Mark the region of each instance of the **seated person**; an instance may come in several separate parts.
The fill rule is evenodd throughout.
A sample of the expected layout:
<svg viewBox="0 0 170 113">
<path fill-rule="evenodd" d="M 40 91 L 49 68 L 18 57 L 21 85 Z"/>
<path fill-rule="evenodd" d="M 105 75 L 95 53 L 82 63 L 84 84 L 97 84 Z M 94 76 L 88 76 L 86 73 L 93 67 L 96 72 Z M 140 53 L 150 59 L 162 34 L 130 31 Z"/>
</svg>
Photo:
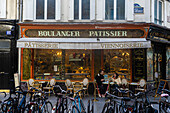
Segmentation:
<svg viewBox="0 0 170 113">
<path fill-rule="evenodd" d="M 95 78 L 99 89 L 98 91 L 99 95 L 100 98 L 101 96 L 104 97 L 106 96 L 104 95 L 106 91 L 106 87 L 101 83 L 105 81 L 104 78 L 103 74 L 104 76 L 104 71 L 102 70 L 100 70 L 98 74 L 98 76 L 97 74 Z M 97 87 L 97 86 L 96 85 L 96 87 Z"/>
<path fill-rule="evenodd" d="M 118 74 L 117 75 L 116 71 L 111 79 L 113 83 L 114 82 L 115 83 L 111 86 L 114 90 L 117 86 L 118 88 L 121 84 L 121 80 Z M 119 92 L 115 92 L 116 96 L 118 93 Z"/>
<path fill-rule="evenodd" d="M 113 82 L 119 86 L 121 84 L 121 80 L 118 74 L 115 72 L 111 79 L 112 81 Z"/>
</svg>

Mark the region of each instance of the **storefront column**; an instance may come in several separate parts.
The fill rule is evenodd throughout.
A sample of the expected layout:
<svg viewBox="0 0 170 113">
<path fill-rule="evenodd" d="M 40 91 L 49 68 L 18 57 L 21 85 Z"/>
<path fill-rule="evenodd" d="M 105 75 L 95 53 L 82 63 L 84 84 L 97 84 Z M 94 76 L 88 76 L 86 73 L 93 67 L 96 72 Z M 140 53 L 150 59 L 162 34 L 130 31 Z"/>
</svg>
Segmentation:
<svg viewBox="0 0 170 113">
<path fill-rule="evenodd" d="M 94 78 L 98 73 L 101 68 L 102 68 L 101 61 L 101 50 L 94 50 Z"/>
<path fill-rule="evenodd" d="M 62 50 L 62 58 L 61 62 L 62 66 L 61 67 L 61 71 L 60 75 L 62 80 L 64 80 L 65 76 L 65 50 Z"/>
</svg>

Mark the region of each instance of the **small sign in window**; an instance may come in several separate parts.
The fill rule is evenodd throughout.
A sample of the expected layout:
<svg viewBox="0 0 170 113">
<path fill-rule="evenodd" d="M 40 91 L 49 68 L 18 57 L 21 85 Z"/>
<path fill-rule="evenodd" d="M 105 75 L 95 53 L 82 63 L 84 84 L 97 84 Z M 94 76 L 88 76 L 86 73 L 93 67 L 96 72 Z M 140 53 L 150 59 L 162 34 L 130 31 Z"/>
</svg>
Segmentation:
<svg viewBox="0 0 170 113">
<path fill-rule="evenodd" d="M 11 31 L 6 31 L 6 35 L 11 35 Z"/>
</svg>

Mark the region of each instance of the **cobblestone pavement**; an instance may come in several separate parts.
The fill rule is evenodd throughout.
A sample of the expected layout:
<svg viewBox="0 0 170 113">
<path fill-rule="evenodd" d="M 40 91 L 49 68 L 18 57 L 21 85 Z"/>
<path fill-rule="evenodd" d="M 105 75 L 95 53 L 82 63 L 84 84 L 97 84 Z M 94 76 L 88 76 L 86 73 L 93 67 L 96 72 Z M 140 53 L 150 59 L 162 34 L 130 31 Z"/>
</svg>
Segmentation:
<svg viewBox="0 0 170 113">
<path fill-rule="evenodd" d="M 106 98 L 96 98 L 99 100 L 96 102 L 94 102 L 94 110 L 95 112 L 93 113 L 101 113 L 103 107 L 105 103 Z M 90 96 L 87 96 L 83 98 L 83 102 L 86 107 L 87 107 L 87 104 L 89 99 L 93 99 L 94 98 L 91 94 Z M 56 102 L 56 97 L 52 95 L 52 96 L 49 97 L 49 99 L 52 103 L 54 106 Z M 3 96 L 3 94 L 0 94 L 0 100 L 2 100 L 2 101 L 8 98 L 9 97 L 9 93 L 8 95 L 5 99 Z M 160 98 L 157 98 L 154 100 L 153 96 L 152 98 L 151 96 L 150 99 L 151 101 L 157 101 L 158 103 L 159 99 Z M 154 106 L 154 108 L 159 109 L 159 108 L 158 104 L 152 106 Z M 29 98 L 28 96 L 27 99 Z"/>
</svg>

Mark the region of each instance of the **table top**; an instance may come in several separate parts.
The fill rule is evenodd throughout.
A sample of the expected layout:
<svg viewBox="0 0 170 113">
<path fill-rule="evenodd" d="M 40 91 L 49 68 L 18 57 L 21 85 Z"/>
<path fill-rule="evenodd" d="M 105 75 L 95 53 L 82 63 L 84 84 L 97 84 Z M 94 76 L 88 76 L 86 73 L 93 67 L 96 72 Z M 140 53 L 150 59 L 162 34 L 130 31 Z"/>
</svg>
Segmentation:
<svg viewBox="0 0 170 113">
<path fill-rule="evenodd" d="M 132 83 L 129 83 L 129 85 L 139 85 L 139 83 L 134 82 L 130 82 Z"/>
<path fill-rule="evenodd" d="M 42 84 L 46 82 L 44 81 L 37 81 Z"/>
<path fill-rule="evenodd" d="M 110 82 L 106 81 L 107 82 L 101 82 L 104 84 L 110 84 L 108 83 L 113 84 L 114 84 L 114 82 Z"/>
</svg>

